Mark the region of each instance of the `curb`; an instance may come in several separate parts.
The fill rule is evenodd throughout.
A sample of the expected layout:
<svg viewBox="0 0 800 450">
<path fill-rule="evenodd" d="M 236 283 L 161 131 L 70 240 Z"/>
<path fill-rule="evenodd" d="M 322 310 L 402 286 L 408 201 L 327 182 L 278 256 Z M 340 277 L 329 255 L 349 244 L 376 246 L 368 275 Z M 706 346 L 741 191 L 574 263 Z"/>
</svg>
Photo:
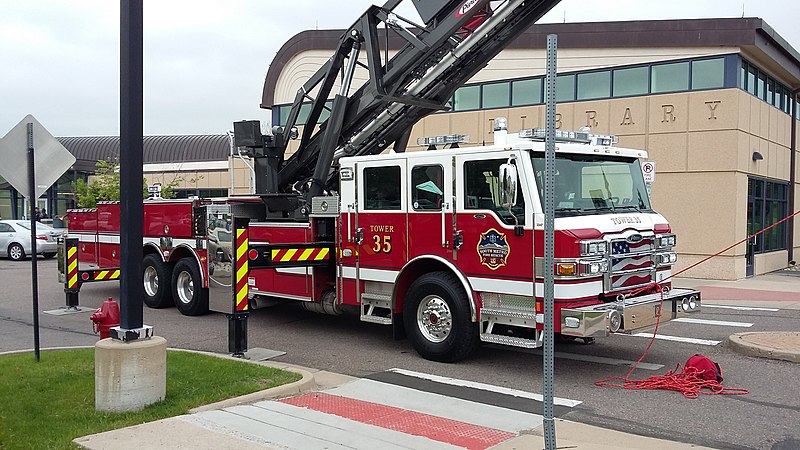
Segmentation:
<svg viewBox="0 0 800 450">
<path fill-rule="evenodd" d="M 749 356 L 787 361 L 800 363 L 800 352 L 781 349 L 757 344 L 745 341 L 745 337 L 751 335 L 757 335 L 772 334 L 769 332 L 751 332 L 747 333 L 739 333 L 731 335 L 728 340 L 734 350 L 742 354 Z"/>
</svg>

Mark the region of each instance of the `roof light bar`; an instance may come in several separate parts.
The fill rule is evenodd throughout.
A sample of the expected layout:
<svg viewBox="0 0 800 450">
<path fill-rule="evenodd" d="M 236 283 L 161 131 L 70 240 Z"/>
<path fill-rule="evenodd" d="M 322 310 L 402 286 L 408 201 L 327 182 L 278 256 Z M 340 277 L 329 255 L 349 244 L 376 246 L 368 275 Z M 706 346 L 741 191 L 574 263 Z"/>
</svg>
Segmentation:
<svg viewBox="0 0 800 450">
<path fill-rule="evenodd" d="M 611 146 L 619 142 L 618 136 L 609 135 L 598 135 L 583 131 L 575 131 L 555 130 L 555 137 L 556 141 L 567 142 L 588 143 L 601 146 Z M 545 140 L 546 128 L 530 128 L 519 131 L 519 137 L 535 140 Z"/>
<path fill-rule="evenodd" d="M 417 139 L 417 145 L 423 146 L 438 145 L 450 144 L 467 143 L 469 142 L 469 135 L 457 134 L 453 134 L 451 135 L 444 135 L 425 137 L 421 137 Z"/>
</svg>

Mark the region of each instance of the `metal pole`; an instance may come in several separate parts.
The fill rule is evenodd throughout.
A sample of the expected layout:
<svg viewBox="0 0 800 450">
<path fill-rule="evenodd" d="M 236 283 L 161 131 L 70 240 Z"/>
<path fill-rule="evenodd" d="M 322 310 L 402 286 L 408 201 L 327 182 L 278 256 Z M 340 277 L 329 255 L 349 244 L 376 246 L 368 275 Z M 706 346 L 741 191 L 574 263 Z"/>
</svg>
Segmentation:
<svg viewBox="0 0 800 450">
<path fill-rule="evenodd" d="M 33 123 L 27 123 L 27 140 L 28 162 L 29 186 L 29 200 L 31 243 L 31 255 L 32 269 L 31 273 L 32 287 L 34 334 L 34 348 L 36 361 L 40 361 L 40 355 L 38 301 L 38 271 L 37 256 L 36 223 L 35 211 L 36 203 L 35 194 L 36 190 L 33 133 Z"/>
<path fill-rule="evenodd" d="M 545 165 L 544 209 L 545 213 L 544 230 L 544 357 L 543 365 L 544 371 L 544 416 L 543 420 L 545 443 L 545 450 L 556 450 L 556 444 L 553 400 L 554 394 L 554 259 L 554 226 L 555 142 L 556 94 L 557 60 L 557 36 L 551 33 L 547 38 L 546 95 Z"/>
<path fill-rule="evenodd" d="M 120 231 L 120 263 L 121 273 L 120 296 L 120 330 L 137 330 L 143 327 L 142 236 L 143 216 L 142 182 L 143 174 L 143 0 L 120 0 L 121 33 L 120 62 L 120 216 L 123 226 Z M 122 340 L 134 340 L 138 337 L 137 333 L 123 333 Z"/>
</svg>

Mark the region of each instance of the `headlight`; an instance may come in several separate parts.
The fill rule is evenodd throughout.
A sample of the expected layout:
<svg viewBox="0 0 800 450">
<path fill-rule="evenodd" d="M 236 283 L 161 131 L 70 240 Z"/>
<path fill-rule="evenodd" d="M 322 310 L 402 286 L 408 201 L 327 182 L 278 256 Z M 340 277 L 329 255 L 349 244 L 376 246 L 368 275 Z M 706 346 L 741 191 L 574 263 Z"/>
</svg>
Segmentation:
<svg viewBox="0 0 800 450">
<path fill-rule="evenodd" d="M 606 241 L 602 240 L 597 240 L 593 241 L 580 241 L 581 249 L 581 256 L 589 256 L 606 255 L 608 247 Z"/>
<path fill-rule="evenodd" d="M 665 234 L 657 236 L 657 244 L 658 248 L 668 248 L 672 247 L 676 245 L 676 235 L 672 234 Z"/>
<path fill-rule="evenodd" d="M 676 253 L 672 252 L 666 252 L 664 253 L 660 253 L 656 254 L 656 262 L 659 266 L 663 266 L 672 265 L 676 263 L 677 257 Z"/>
<path fill-rule="evenodd" d="M 595 276 L 605 274 L 608 270 L 608 260 L 586 261 L 582 260 L 579 261 L 580 273 L 581 276 Z"/>
</svg>

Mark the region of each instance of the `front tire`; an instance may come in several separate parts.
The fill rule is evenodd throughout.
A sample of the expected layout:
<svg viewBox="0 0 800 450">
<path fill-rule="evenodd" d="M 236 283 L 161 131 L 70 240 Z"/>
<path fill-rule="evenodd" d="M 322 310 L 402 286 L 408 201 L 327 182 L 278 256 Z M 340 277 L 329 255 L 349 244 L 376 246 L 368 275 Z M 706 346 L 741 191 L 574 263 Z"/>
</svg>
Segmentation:
<svg viewBox="0 0 800 450">
<path fill-rule="evenodd" d="M 49 259 L 53 258 L 56 254 L 55 252 L 45 252 L 44 251 L 43 256 L 45 259 Z"/>
<path fill-rule="evenodd" d="M 174 302 L 169 282 L 171 279 L 169 265 L 165 263 L 155 255 L 151 254 L 144 257 L 143 262 L 143 280 L 144 294 L 143 301 L 148 307 L 158 309 L 173 306 Z"/>
<path fill-rule="evenodd" d="M 208 311 L 208 290 L 204 288 L 199 268 L 193 259 L 189 258 L 183 258 L 177 262 L 173 270 L 171 280 L 172 292 L 176 308 L 183 314 L 189 316 L 205 315 Z"/>
<path fill-rule="evenodd" d="M 19 243 L 14 243 L 9 246 L 8 251 L 8 255 L 11 260 L 15 261 L 19 261 L 24 259 L 26 255 L 24 249 Z"/>
<path fill-rule="evenodd" d="M 440 362 L 456 362 L 469 356 L 479 346 L 478 325 L 471 321 L 471 312 L 466 293 L 456 277 L 448 272 L 432 272 L 419 277 L 410 287 L 405 300 L 403 311 L 403 317 L 406 333 L 416 351 L 424 358 Z"/>
</svg>

